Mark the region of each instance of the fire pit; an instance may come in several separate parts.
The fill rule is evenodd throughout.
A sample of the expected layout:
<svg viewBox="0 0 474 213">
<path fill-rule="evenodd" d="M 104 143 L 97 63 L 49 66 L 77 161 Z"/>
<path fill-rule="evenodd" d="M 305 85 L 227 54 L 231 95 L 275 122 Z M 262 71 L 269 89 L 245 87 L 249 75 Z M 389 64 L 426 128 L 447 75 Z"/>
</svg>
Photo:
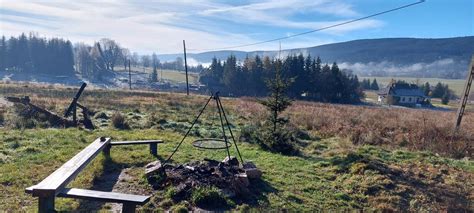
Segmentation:
<svg viewBox="0 0 474 213">
<path fill-rule="evenodd" d="M 176 193 L 176 200 L 188 199 L 194 189 L 201 187 L 215 187 L 221 190 L 224 195 L 230 197 L 241 196 L 245 196 L 249 195 L 252 181 L 260 178 L 262 174 L 253 163 L 246 163 L 240 167 L 237 159 L 234 157 L 224 159 L 222 162 L 205 158 L 203 161 L 195 161 L 178 165 L 167 164 L 162 166 L 159 161 L 152 162 L 146 166 L 146 175 L 149 183 L 156 189 L 162 189 L 170 186 L 175 187 Z"/>
</svg>

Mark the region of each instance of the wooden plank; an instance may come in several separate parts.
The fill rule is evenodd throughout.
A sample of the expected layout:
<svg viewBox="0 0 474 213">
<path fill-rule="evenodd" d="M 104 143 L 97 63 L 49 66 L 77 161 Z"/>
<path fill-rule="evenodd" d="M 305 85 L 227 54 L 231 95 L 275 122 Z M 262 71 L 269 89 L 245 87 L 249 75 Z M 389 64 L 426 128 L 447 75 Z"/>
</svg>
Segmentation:
<svg viewBox="0 0 474 213">
<path fill-rule="evenodd" d="M 471 64 L 470 62 L 468 73 L 464 87 L 464 93 L 462 98 L 461 99 L 460 105 L 457 112 L 457 116 L 455 128 L 456 132 L 458 130 L 461 124 L 462 118 L 464 113 L 465 107 L 467 103 L 469 96 L 474 73 L 474 54 L 471 59 Z"/>
<path fill-rule="evenodd" d="M 108 192 L 91 190 L 72 188 L 65 188 L 56 196 L 60 197 L 82 199 L 101 201 L 105 202 L 122 203 L 131 203 L 135 204 L 142 205 L 148 202 L 150 198 L 150 196 L 137 195 L 120 193 L 114 192 Z"/>
<path fill-rule="evenodd" d="M 110 143 L 111 138 L 98 138 L 88 146 L 81 151 L 55 171 L 37 185 L 33 186 L 33 196 L 43 197 L 56 195 L 84 169 L 100 152 L 103 149 Z"/>
<path fill-rule="evenodd" d="M 110 142 L 110 145 L 114 146 L 119 145 L 133 145 L 146 144 L 150 144 L 165 143 L 161 140 L 142 140 L 140 141 L 114 141 Z"/>
</svg>

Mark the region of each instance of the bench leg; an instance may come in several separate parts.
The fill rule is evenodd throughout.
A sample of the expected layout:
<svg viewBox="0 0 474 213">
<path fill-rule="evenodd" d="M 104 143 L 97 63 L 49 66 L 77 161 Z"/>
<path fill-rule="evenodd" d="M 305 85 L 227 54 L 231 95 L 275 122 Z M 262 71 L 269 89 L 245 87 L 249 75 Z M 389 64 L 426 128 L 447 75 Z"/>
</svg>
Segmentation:
<svg viewBox="0 0 474 213">
<path fill-rule="evenodd" d="M 49 197 L 39 197 L 38 210 L 39 213 L 50 213 L 55 212 L 55 197 L 53 196 Z"/>
<path fill-rule="evenodd" d="M 136 205 L 137 204 L 129 203 L 125 202 L 127 203 L 123 203 L 122 212 L 123 213 L 135 213 Z"/>
<path fill-rule="evenodd" d="M 106 159 L 109 159 L 110 157 L 110 151 L 111 147 L 112 146 L 108 145 L 103 149 L 103 153 Z"/>
<path fill-rule="evenodd" d="M 155 156 L 157 156 L 157 144 L 155 143 L 151 143 L 149 144 L 150 148 L 150 153 Z"/>
</svg>

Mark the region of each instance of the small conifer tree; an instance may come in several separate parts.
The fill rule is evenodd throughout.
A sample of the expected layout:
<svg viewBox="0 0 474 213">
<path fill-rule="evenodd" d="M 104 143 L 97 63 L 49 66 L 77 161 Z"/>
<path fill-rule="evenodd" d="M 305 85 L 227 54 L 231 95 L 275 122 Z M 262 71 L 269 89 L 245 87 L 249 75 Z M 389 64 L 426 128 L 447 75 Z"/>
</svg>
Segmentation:
<svg viewBox="0 0 474 213">
<path fill-rule="evenodd" d="M 267 87 L 270 92 L 269 98 L 261 102 L 267 109 L 270 113 L 270 114 L 262 132 L 262 136 L 260 140 L 261 146 L 270 150 L 284 154 L 295 154 L 296 150 L 292 142 L 292 134 L 287 130 L 286 125 L 290 120 L 287 118 L 281 117 L 282 112 L 286 110 L 290 106 L 292 101 L 286 95 L 287 90 L 292 83 L 292 79 L 284 79 L 281 73 L 281 61 L 277 60 L 275 63 L 275 75 L 274 79 L 267 80 Z"/>
<path fill-rule="evenodd" d="M 158 77 L 157 68 L 155 64 L 153 67 L 153 71 L 151 75 L 150 80 L 152 82 L 156 82 L 158 81 Z"/>
</svg>

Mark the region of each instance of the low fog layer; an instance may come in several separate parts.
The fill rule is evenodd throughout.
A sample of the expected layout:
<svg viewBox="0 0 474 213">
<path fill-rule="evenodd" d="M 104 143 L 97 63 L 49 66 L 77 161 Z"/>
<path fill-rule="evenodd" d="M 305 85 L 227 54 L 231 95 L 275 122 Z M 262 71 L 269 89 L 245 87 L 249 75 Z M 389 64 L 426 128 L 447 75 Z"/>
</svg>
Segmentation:
<svg viewBox="0 0 474 213">
<path fill-rule="evenodd" d="M 432 77 L 455 78 L 464 78 L 467 69 L 466 64 L 469 62 L 465 61 L 456 61 L 450 58 L 445 58 L 429 63 L 416 63 L 407 65 L 403 65 L 397 64 L 387 61 L 380 62 L 358 63 L 349 63 L 345 62 L 339 63 L 339 67 L 349 70 L 353 71 L 353 73 L 363 76 L 398 76 L 421 77 Z"/>
</svg>

